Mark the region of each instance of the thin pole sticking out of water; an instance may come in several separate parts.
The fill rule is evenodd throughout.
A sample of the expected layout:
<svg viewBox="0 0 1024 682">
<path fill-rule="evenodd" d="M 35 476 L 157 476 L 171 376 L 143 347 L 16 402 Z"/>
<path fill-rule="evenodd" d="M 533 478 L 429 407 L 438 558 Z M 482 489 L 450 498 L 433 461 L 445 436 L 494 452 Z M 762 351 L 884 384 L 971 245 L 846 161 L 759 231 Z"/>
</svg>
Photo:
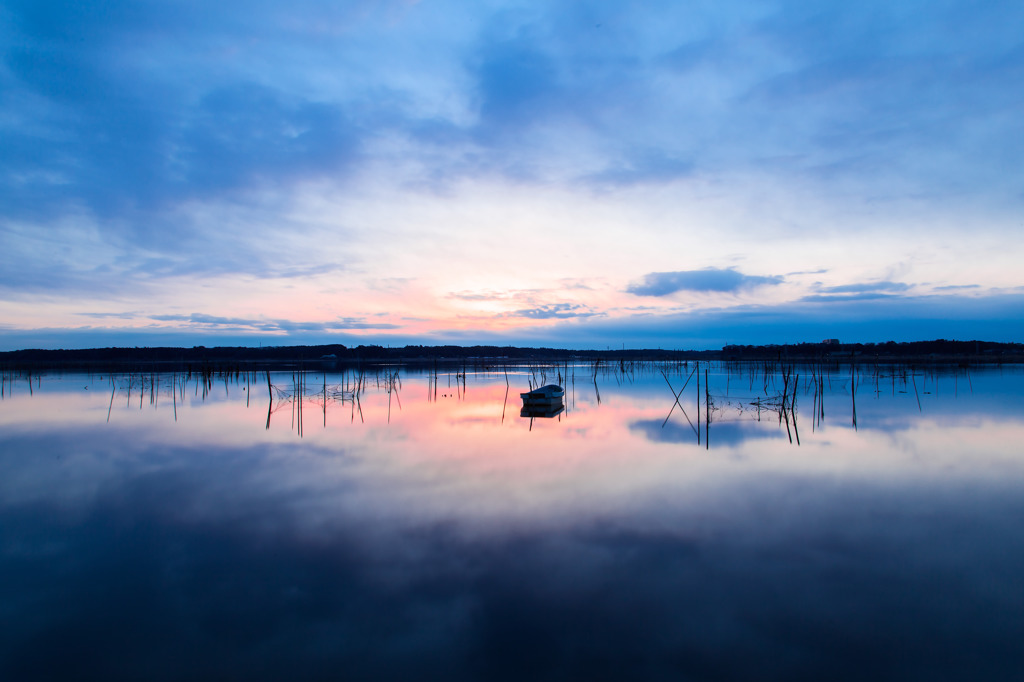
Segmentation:
<svg viewBox="0 0 1024 682">
<path fill-rule="evenodd" d="M 797 414 L 795 408 L 795 396 L 794 400 L 791 404 L 791 411 L 792 415 L 793 427 L 794 434 L 796 438 L 796 442 L 799 447 L 800 441 L 797 422 Z"/>
<path fill-rule="evenodd" d="M 818 417 L 818 421 L 819 425 L 825 416 L 824 403 L 824 378 L 819 374 L 820 395 L 818 404 L 819 410 Z"/>
<path fill-rule="evenodd" d="M 711 418 L 710 417 L 710 397 L 708 381 L 708 368 L 705 366 L 705 417 L 706 421 L 705 428 L 705 443 L 706 449 L 709 449 L 709 430 Z"/>
<path fill-rule="evenodd" d="M 855 430 L 857 430 L 857 416 L 855 399 L 856 387 L 857 389 L 856 380 L 855 366 L 851 363 L 851 391 L 852 413 L 852 424 Z"/>
<path fill-rule="evenodd" d="M 819 392 L 819 383 L 816 375 L 813 379 L 815 392 L 813 398 L 812 428 L 812 434 L 816 429 Z"/>
<path fill-rule="evenodd" d="M 792 434 L 790 429 L 790 425 L 788 413 L 786 408 L 785 403 L 783 403 L 779 413 L 780 422 L 784 419 L 787 430 L 787 434 L 790 444 L 792 444 L 793 440 Z"/>
<path fill-rule="evenodd" d="M 268 412 L 266 425 L 266 429 L 269 430 L 270 426 L 271 416 L 273 401 L 273 397 L 272 386 L 269 373 L 269 370 L 266 370 L 266 376 L 268 388 Z"/>
<path fill-rule="evenodd" d="M 116 390 L 116 384 L 112 383 L 112 392 L 108 409 L 107 422 L 108 424 L 111 415 L 112 405 Z"/>
<path fill-rule="evenodd" d="M 700 412 L 700 367 L 699 369 L 700 362 L 696 360 L 695 369 L 697 375 L 696 394 L 697 411 L 696 415 L 697 423 L 697 435 L 698 445 L 701 445 L 701 432 L 700 425 L 701 427 Z"/>
</svg>

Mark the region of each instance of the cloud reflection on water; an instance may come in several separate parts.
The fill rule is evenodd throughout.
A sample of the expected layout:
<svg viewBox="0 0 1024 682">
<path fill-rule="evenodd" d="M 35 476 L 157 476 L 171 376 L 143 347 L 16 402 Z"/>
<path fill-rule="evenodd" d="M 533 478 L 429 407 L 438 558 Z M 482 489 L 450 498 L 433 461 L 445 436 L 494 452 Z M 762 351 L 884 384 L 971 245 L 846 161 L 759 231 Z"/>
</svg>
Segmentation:
<svg viewBox="0 0 1024 682">
<path fill-rule="evenodd" d="M 602 385 L 602 405 L 587 401 L 582 384 L 563 421 L 539 420 L 532 433 L 518 417 L 500 419 L 505 379 L 470 379 L 466 399 L 428 402 L 411 376 L 388 425 L 385 395 L 365 396 L 366 424 L 329 411 L 326 429 L 312 406 L 302 440 L 282 413 L 269 432 L 263 428 L 266 404 L 246 408 L 244 395 L 185 406 L 175 423 L 169 410 L 131 404 L 105 424 L 107 396 L 44 390 L 0 403 L 0 604 L 0 675 L 8 679 L 496 679 L 1009 679 L 1024 672 L 1016 647 L 1024 633 L 1024 598 L 1017 587 L 1024 559 L 1024 466 L 1012 446 L 1024 436 L 1021 420 L 976 415 L 972 401 L 960 402 L 961 421 L 908 415 L 898 431 L 856 431 L 828 423 L 797 448 L 773 424 L 712 423 L 712 450 L 649 440 L 670 404 L 653 381 Z M 685 422 L 669 421 L 668 434 L 692 433 Z M 728 428 L 760 436 L 727 441 Z"/>
<path fill-rule="evenodd" d="M 775 481 L 733 510 L 706 509 L 701 513 L 587 519 L 558 530 L 522 527 L 473 534 L 457 523 L 366 521 L 340 513 L 316 533 L 303 527 L 301 498 L 250 497 L 244 504 L 218 508 L 219 492 L 200 477 L 139 475 L 107 489 L 76 519 L 46 505 L 3 510 L 3 595 L 8 613 L 0 658 L 10 679 L 94 678 L 203 679 L 313 679 L 346 678 L 543 679 L 706 678 L 967 679 L 971 674 L 996 679 L 1020 671 L 1016 645 L 1024 632 L 1017 578 L 1024 551 L 1014 527 L 1024 511 L 1020 495 L 966 488 L 923 497 L 854 486 L 810 490 L 809 481 Z M 182 514 L 183 508 L 206 507 L 208 515 Z"/>
</svg>

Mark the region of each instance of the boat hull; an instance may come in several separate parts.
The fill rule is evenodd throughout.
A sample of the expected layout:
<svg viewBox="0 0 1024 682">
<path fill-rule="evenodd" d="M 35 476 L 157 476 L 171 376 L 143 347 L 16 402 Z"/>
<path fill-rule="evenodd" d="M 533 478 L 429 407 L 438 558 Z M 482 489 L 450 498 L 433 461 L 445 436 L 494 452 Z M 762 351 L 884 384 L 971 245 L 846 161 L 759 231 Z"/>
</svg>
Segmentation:
<svg viewBox="0 0 1024 682">
<path fill-rule="evenodd" d="M 549 385 L 527 392 L 521 393 L 520 396 L 524 402 L 535 402 L 543 400 L 561 400 L 564 396 L 564 389 L 556 385 Z"/>
<path fill-rule="evenodd" d="M 541 417 L 545 418 L 555 416 L 565 409 L 563 404 L 564 390 L 559 386 L 552 384 L 519 394 L 523 401 L 523 407 L 520 414 L 524 417 Z"/>
</svg>

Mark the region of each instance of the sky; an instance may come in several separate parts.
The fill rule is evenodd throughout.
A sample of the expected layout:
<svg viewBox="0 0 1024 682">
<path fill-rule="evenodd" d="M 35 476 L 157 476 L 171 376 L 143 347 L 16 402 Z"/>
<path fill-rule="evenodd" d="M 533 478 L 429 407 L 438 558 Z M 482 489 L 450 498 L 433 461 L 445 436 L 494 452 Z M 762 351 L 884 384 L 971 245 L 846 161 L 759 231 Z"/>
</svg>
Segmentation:
<svg viewBox="0 0 1024 682">
<path fill-rule="evenodd" d="M 946 339 L 1024 341 L 1024 11 L 1022 2 L 912 1 L 813 2 L 795 1 L 333 1 L 0 0 L 0 349 L 180 345 L 405 344 L 530 345 L 576 348 L 716 348 L 729 344 Z"/>
</svg>

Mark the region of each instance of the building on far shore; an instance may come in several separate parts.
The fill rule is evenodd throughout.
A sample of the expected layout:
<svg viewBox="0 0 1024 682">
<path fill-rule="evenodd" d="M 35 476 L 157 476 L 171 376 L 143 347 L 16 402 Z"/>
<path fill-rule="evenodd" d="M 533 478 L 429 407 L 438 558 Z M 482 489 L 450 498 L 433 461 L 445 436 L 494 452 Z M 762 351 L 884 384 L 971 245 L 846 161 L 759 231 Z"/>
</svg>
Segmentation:
<svg viewBox="0 0 1024 682">
<path fill-rule="evenodd" d="M 836 346 L 840 345 L 840 343 L 839 339 L 832 338 L 830 339 L 824 339 L 821 343 L 824 345 L 836 345 Z"/>
</svg>

